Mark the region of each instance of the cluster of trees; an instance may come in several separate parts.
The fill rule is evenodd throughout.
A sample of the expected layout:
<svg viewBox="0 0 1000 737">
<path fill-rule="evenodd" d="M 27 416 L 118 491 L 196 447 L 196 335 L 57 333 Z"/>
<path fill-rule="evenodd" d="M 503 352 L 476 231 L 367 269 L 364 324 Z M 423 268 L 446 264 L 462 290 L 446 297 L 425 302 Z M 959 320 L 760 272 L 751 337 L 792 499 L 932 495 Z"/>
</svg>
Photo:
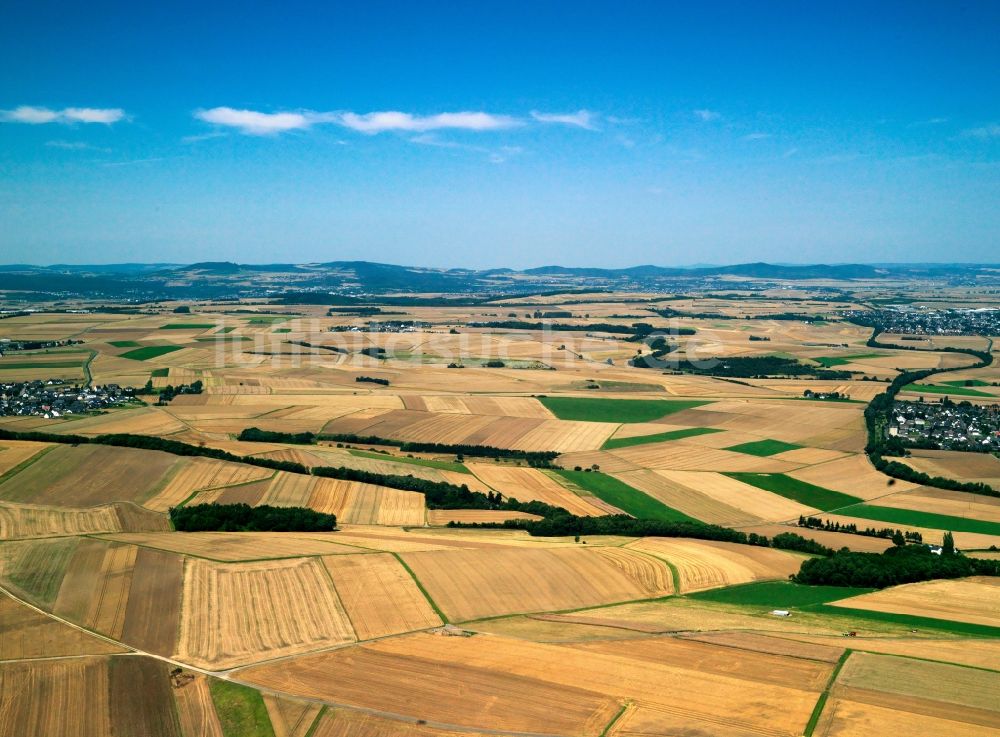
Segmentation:
<svg viewBox="0 0 1000 737">
<path fill-rule="evenodd" d="M 349 433 L 339 434 L 320 434 L 317 439 L 335 442 L 369 445 L 379 445 L 399 448 L 402 452 L 413 453 L 432 453 L 501 459 L 523 460 L 536 467 L 550 467 L 552 463 L 560 454 L 556 451 L 530 451 L 481 445 L 459 444 L 450 444 L 404 441 L 371 435 L 366 436 Z"/>
<path fill-rule="evenodd" d="M 388 379 L 366 376 L 357 376 L 355 379 L 356 382 L 365 382 L 372 383 L 385 386 L 389 386 L 390 382 Z"/>
<path fill-rule="evenodd" d="M 377 346 L 373 346 L 371 347 L 367 347 L 360 350 L 359 353 L 365 355 L 376 358 L 383 358 L 385 354 L 385 349 Z"/>
<path fill-rule="evenodd" d="M 269 532 L 325 532 L 335 530 L 337 522 L 335 515 L 322 513 L 303 507 L 278 507 L 263 505 L 254 507 L 241 503 L 237 504 L 202 504 L 171 508 L 168 512 L 176 530 L 184 532 L 212 531 Z"/>
<path fill-rule="evenodd" d="M 677 350 L 679 346 L 677 344 L 668 342 L 664 337 L 659 336 L 647 342 L 651 353 L 644 355 L 639 355 L 629 360 L 628 365 L 639 368 L 662 368 L 661 359 L 670 353 Z"/>
<path fill-rule="evenodd" d="M 315 443 L 317 437 L 313 432 L 290 433 L 278 431 L 269 431 L 254 427 L 249 427 L 241 431 L 237 437 L 239 441 L 296 444 L 308 445 Z"/>
<path fill-rule="evenodd" d="M 335 346 L 315 344 L 305 341 L 292 340 L 284 341 L 291 345 L 298 345 L 303 347 L 320 349 L 330 351 L 335 353 L 346 354 L 345 350 Z"/>
<path fill-rule="evenodd" d="M 935 554 L 928 547 L 921 545 L 909 545 L 890 548 L 881 554 L 852 552 L 841 550 L 828 557 L 815 558 L 804 561 L 799 572 L 792 577 L 793 581 L 803 584 L 879 588 L 934 579 L 944 579 L 964 577 L 975 575 L 1000 575 L 1000 561 L 968 558 L 955 552 L 953 545 L 947 545 L 941 554 Z"/>
<path fill-rule="evenodd" d="M 772 376 L 814 376 L 820 379 L 843 380 L 852 378 L 852 374 L 846 371 L 824 369 L 802 363 L 794 359 L 777 356 L 752 356 L 748 357 L 719 357 L 704 361 L 692 362 L 688 359 L 678 360 L 677 365 L 680 370 L 696 374 L 738 378 L 758 378 Z"/>
<path fill-rule="evenodd" d="M 791 320 L 808 322 L 807 323 L 824 321 L 826 317 L 822 315 L 812 315 L 804 313 L 793 313 L 789 312 L 754 315 L 747 315 L 742 318 L 734 315 L 728 315 L 720 313 L 696 312 L 681 311 L 671 308 L 660 308 L 650 310 L 660 316 L 667 318 L 681 317 L 697 319 L 730 320 L 744 319 L 749 320 L 782 320 L 787 321 Z M 739 299 L 747 299 L 744 295 Z"/>
<path fill-rule="evenodd" d="M 750 335 L 748 339 L 751 342 L 768 342 L 772 339 L 767 336 Z"/>
<path fill-rule="evenodd" d="M 492 359 L 485 362 L 483 366 L 487 368 L 504 368 L 506 364 L 502 360 L 496 359 Z"/>
<path fill-rule="evenodd" d="M 824 520 L 816 517 L 806 517 L 800 515 L 798 522 L 799 526 L 811 529 L 821 529 L 827 531 L 890 539 L 897 544 L 904 544 L 908 542 L 921 543 L 923 539 L 921 532 L 888 528 L 867 528 L 861 529 L 854 523 L 842 523 L 835 521 Z"/>
<path fill-rule="evenodd" d="M 147 395 L 158 395 L 158 404 L 168 404 L 177 394 L 199 394 L 203 393 L 204 386 L 202 380 L 196 380 L 190 384 L 181 384 L 177 386 L 170 385 L 158 390 L 153 387 L 152 379 L 148 379 L 145 385 L 133 392 L 136 396 Z"/>
</svg>

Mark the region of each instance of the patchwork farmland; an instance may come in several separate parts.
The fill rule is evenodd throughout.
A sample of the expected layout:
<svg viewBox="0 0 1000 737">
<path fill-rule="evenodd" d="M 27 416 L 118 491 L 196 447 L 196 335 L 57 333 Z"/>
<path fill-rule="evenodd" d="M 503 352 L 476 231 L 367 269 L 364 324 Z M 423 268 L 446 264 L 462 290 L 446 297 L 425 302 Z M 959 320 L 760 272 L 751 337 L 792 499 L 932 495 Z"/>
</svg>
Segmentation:
<svg viewBox="0 0 1000 737">
<path fill-rule="evenodd" d="M 871 329 L 843 319 L 817 285 L 775 290 L 762 283 L 731 296 L 608 291 L 509 297 L 490 304 L 431 295 L 377 306 L 413 328 L 394 332 L 329 305 L 192 301 L 133 312 L 33 313 L 0 321 L 2 337 L 84 340 L 91 380 L 141 390 L 125 408 L 66 416 L 0 416 L 0 734 L 333 737 L 467 737 L 471 735 L 860 735 L 886 729 L 961 735 L 1000 734 L 995 676 L 1000 667 L 999 578 L 983 575 L 872 587 L 850 582 L 812 587 L 788 581 L 805 563 L 843 549 L 879 556 L 905 531 L 908 549 L 952 538 L 961 558 L 994 561 L 1000 541 L 999 475 L 992 455 L 921 449 L 899 459 L 921 476 L 880 471 L 869 456 L 865 409 L 895 378 L 909 371 L 945 368 L 989 394 L 997 369 L 936 339 L 914 351 L 900 340 L 870 348 Z M 336 530 L 216 528 L 181 531 L 170 512 L 204 504 L 336 515 Z M 642 368 L 635 360 L 649 343 L 629 332 L 636 323 L 693 330 L 669 335 L 679 357 L 706 351 L 730 368 L 718 372 Z M 1 380 L 82 379 L 82 353 L 75 367 L 45 367 L 5 358 Z M 738 358 L 794 359 L 807 373 L 728 375 Z M 506 313 L 563 312 L 560 329 L 481 326 Z M 875 286 L 843 284 L 843 309 L 856 308 Z M 802 310 L 826 316 L 822 322 L 770 317 Z M 164 393 L 199 381 L 200 393 Z M 984 337 L 971 350 L 992 350 Z M 668 308 L 691 316 L 663 317 Z"/>
</svg>

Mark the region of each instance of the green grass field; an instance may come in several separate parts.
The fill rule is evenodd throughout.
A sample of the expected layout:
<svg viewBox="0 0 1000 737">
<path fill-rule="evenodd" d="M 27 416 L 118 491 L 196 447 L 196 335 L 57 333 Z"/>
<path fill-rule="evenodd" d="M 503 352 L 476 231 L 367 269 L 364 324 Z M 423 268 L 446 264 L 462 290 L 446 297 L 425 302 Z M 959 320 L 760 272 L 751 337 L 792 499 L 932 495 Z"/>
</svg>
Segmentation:
<svg viewBox="0 0 1000 737">
<path fill-rule="evenodd" d="M 870 592 L 874 589 L 832 586 L 808 586 L 787 582 L 769 581 L 744 584 L 690 594 L 690 598 L 712 602 L 761 606 L 773 608 L 795 608 L 827 603 Z"/>
<path fill-rule="evenodd" d="M 172 323 L 170 324 L 163 325 L 158 329 L 165 330 L 199 330 L 212 328 L 217 326 L 215 324 L 199 323 Z"/>
<path fill-rule="evenodd" d="M 562 420 L 629 423 L 649 422 L 683 410 L 708 404 L 710 402 L 697 400 L 631 400 L 596 398 L 557 397 L 539 397 L 539 401 L 558 418 Z"/>
<path fill-rule="evenodd" d="M 165 377 L 169 376 L 169 367 L 162 367 L 151 370 L 151 377 Z"/>
<path fill-rule="evenodd" d="M 650 519 L 664 521 L 696 521 L 692 517 L 665 505 L 657 500 L 613 477 L 597 472 L 558 470 L 554 472 L 571 483 L 631 515 L 639 519 Z"/>
<path fill-rule="evenodd" d="M 944 381 L 939 383 L 950 386 L 959 387 L 971 386 L 972 387 L 981 387 L 990 386 L 989 382 L 984 381 L 977 379 L 970 380 L 964 380 Z"/>
<path fill-rule="evenodd" d="M 275 333 L 289 333 L 293 331 L 289 328 L 277 328 L 272 331 Z"/>
<path fill-rule="evenodd" d="M 233 331 L 236 328 L 233 326 L 226 326 L 228 327 L 224 327 L 217 331 L 216 330 L 217 334 L 227 334 Z"/>
<path fill-rule="evenodd" d="M 856 504 L 862 500 L 856 497 L 827 489 L 778 473 L 727 472 L 725 475 L 742 482 L 774 493 L 797 502 L 825 511 Z"/>
<path fill-rule="evenodd" d="M 819 357 L 811 359 L 816 362 L 827 368 L 848 364 L 858 360 L 881 357 L 886 354 L 877 354 L 872 353 L 868 354 L 863 354 L 844 356 Z"/>
<path fill-rule="evenodd" d="M 1000 523 L 913 510 L 892 508 L 860 503 L 836 510 L 840 514 L 899 525 L 915 526 L 957 532 L 981 533 L 991 535 L 1000 535 Z"/>
<path fill-rule="evenodd" d="M 799 449 L 804 446 L 798 445 L 771 439 L 767 439 L 735 445 L 723 449 L 726 450 L 764 457 L 773 455 L 787 451 Z"/>
<path fill-rule="evenodd" d="M 649 435 L 612 439 L 607 440 L 602 446 L 601 450 L 608 450 L 644 444 L 675 440 L 706 434 L 721 432 L 722 430 L 714 428 L 698 427 L 700 428 L 688 428 Z"/>
<path fill-rule="evenodd" d="M 130 348 L 139 347 L 142 345 L 138 342 L 133 340 L 121 340 L 117 341 L 109 341 L 108 344 L 115 347 L 122 348 Z"/>
<path fill-rule="evenodd" d="M 819 614 L 835 617 L 866 620 L 879 623 L 889 623 L 903 626 L 926 633 L 927 630 L 935 630 L 954 634 L 996 638 L 1000 637 L 1000 627 L 918 616 L 863 610 L 820 603 L 809 607 L 808 611 Z"/>
<path fill-rule="evenodd" d="M 274 737 L 274 731 L 262 695 L 254 689 L 228 681 L 212 678 L 209 683 L 211 694 L 223 733 L 225 737 Z"/>
<path fill-rule="evenodd" d="M 66 368 L 81 368 L 82 364 L 79 360 L 74 361 L 6 361 L 0 362 L 0 370 L 37 369 Z"/>
<path fill-rule="evenodd" d="M 182 349 L 182 346 L 170 345 L 162 345 L 158 346 L 146 346 L 123 353 L 120 357 L 135 360 L 143 361 L 158 357 Z"/>
<path fill-rule="evenodd" d="M 443 461 L 431 459 L 413 458 L 389 455 L 375 452 L 353 449 L 349 449 L 348 452 L 357 457 L 369 458 L 391 462 L 401 463 L 422 466 L 435 469 L 453 471 L 468 474 L 472 474 L 463 464 L 451 461 Z"/>
<path fill-rule="evenodd" d="M 250 325 L 269 325 L 282 322 L 285 322 L 293 318 L 289 316 L 281 315 L 260 315 L 249 318 L 248 323 Z"/>
<path fill-rule="evenodd" d="M 950 386 L 917 384 L 909 384 L 903 387 L 903 391 L 928 394 L 936 394 L 996 398 L 996 396 L 979 390 L 962 386 Z"/>
</svg>

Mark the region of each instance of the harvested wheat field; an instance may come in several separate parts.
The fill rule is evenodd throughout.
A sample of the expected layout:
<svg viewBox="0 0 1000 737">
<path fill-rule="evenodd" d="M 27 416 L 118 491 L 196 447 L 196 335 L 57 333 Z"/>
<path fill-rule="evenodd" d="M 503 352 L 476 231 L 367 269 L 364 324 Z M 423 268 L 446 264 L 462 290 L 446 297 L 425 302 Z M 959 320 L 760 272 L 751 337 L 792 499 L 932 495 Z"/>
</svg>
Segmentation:
<svg viewBox="0 0 1000 737">
<path fill-rule="evenodd" d="M 425 521 L 425 499 L 424 494 L 357 482 L 322 478 L 316 478 L 307 506 L 320 512 L 335 514 L 339 523 L 402 526 L 422 526 Z"/>
<path fill-rule="evenodd" d="M 402 557 L 431 597 L 451 620 L 460 621 L 523 612 L 569 609 L 664 595 L 671 592 L 669 571 L 663 566 L 652 564 L 639 553 L 628 551 L 616 558 L 602 555 L 599 548 L 572 547 L 564 549 L 469 549 L 403 553 Z"/>
<path fill-rule="evenodd" d="M 981 482 L 995 487 L 1000 486 L 1000 459 L 988 453 L 972 453 L 956 451 L 930 450 L 913 450 L 911 456 L 907 457 L 903 462 L 915 469 L 933 476 L 957 479 L 962 481 Z"/>
<path fill-rule="evenodd" d="M 341 544 L 339 535 L 329 533 L 205 532 L 159 532 L 155 533 L 126 533 L 106 535 L 101 537 L 130 544 L 225 562 L 250 561 L 271 558 L 284 558 L 364 552 L 353 546 Z"/>
<path fill-rule="evenodd" d="M 945 619 L 1000 627 L 1000 579 L 988 577 L 974 577 L 969 579 L 946 580 L 936 580 L 898 586 L 833 602 L 837 606 L 874 611 Z"/>
<path fill-rule="evenodd" d="M 563 508 L 571 513 L 580 516 L 600 516 L 608 514 L 621 514 L 620 510 L 591 495 L 586 496 L 575 493 L 545 472 L 535 468 L 494 465 L 482 463 L 469 463 L 468 467 L 481 480 L 490 487 L 501 492 L 506 498 L 515 498 L 521 502 L 538 501 Z"/>
<path fill-rule="evenodd" d="M 22 441 L 5 440 L 0 443 L 0 475 L 4 475 L 20 465 L 25 463 L 43 451 L 54 446 L 45 443 Z"/>
<path fill-rule="evenodd" d="M 1000 639 L 977 639 L 971 647 L 970 640 L 961 638 L 945 639 L 934 639 L 916 634 L 908 638 L 896 636 L 890 637 L 854 637 L 849 644 L 852 650 L 943 662 L 993 670 L 997 662 L 1000 662 Z M 787 637 L 836 650 L 838 654 L 843 648 L 843 636 L 802 635 L 790 633 Z"/>
<path fill-rule="evenodd" d="M 657 538 L 645 538 L 628 545 L 628 549 L 646 552 L 669 561 L 677 570 L 680 583 L 680 593 L 684 593 L 759 580 L 786 579 L 789 575 L 798 572 L 803 556 L 768 548 L 758 548 L 730 543 L 711 541 Z"/>
<path fill-rule="evenodd" d="M 61 623 L 5 595 L 0 594 L 0 653 L 0 661 L 68 656 L 112 654 L 126 651 L 124 647 L 106 641 Z"/>
<path fill-rule="evenodd" d="M 0 503 L 0 539 L 11 539 L 123 531 L 127 529 L 136 530 L 165 530 L 169 528 L 166 517 L 149 513 L 130 514 L 126 511 L 124 517 L 120 512 L 123 505 L 113 504 L 85 509 L 67 509 L 24 504 Z"/>
<path fill-rule="evenodd" d="M 836 696 L 828 700 L 814 733 L 826 737 L 867 737 L 889 730 L 895 733 L 916 735 L 921 734 L 947 735 L 951 737 L 1000 737 L 1000 727 L 984 725 L 978 721 L 963 721 L 947 718 L 952 715 L 962 717 L 954 707 L 941 708 L 932 702 L 902 698 L 889 699 L 884 697 L 878 700 L 887 705 L 878 705 Z M 938 713 L 928 713 L 932 710 Z"/>
<path fill-rule="evenodd" d="M 67 568 L 52 613 L 115 639 L 120 640 L 125 623 L 126 610 L 138 548 L 133 546 L 88 539 L 83 539 L 76 548 Z"/>
<path fill-rule="evenodd" d="M 310 733 L 312 737 L 358 737 L 362 735 L 371 735 L 375 737 L 473 737 L 483 733 L 438 729 L 423 725 L 391 719 L 370 714 L 346 709 L 330 709 L 324 712 L 314 732 Z"/>
<path fill-rule="evenodd" d="M 889 477 L 880 473 L 873 467 L 864 454 L 852 456 L 792 471 L 788 475 L 792 477 L 830 490 L 837 491 L 868 500 L 894 493 L 918 488 L 918 484 L 897 479 L 891 486 Z"/>
<path fill-rule="evenodd" d="M 239 564 L 224 564 L 189 558 L 185 564 L 181 623 L 176 656 L 180 660 L 211 669 L 220 669 L 356 640 L 347 616 L 320 561 L 313 559 L 298 559 Z"/>
<path fill-rule="evenodd" d="M 182 734 L 186 737 L 225 737 L 211 694 L 208 677 L 201 674 L 191 674 L 191 679 L 175 686 L 174 696 Z"/>
<path fill-rule="evenodd" d="M 154 496 L 145 502 L 145 506 L 156 511 L 164 512 L 186 500 L 197 491 L 237 485 L 270 478 L 275 472 L 268 469 L 206 458 L 193 458 L 172 470 L 163 486 L 157 490 Z"/>
<path fill-rule="evenodd" d="M 498 510 L 474 510 L 427 510 L 427 523 L 432 526 L 445 526 L 450 522 L 456 522 L 465 524 L 474 523 L 495 523 L 515 519 L 538 520 L 543 518 L 530 513 Z"/>
<path fill-rule="evenodd" d="M 117 501 L 133 501 L 141 503 L 152 491 L 172 466 L 184 462 L 176 456 L 162 452 L 96 445 L 60 445 L 47 452 L 43 462 L 35 462 L 0 483 L 0 499 L 7 501 L 69 507 L 89 507 Z"/>
<path fill-rule="evenodd" d="M 359 641 L 441 625 L 441 621 L 411 576 L 396 557 L 390 554 L 370 554 L 366 555 L 338 556 L 324 558 L 324 562 Z"/>
<path fill-rule="evenodd" d="M 916 489 L 878 499 L 878 506 L 914 510 L 975 520 L 1000 523 L 1000 498 L 965 492 L 947 490 L 930 487 L 920 487 Z"/>
<path fill-rule="evenodd" d="M 597 737 L 619 708 L 613 698 L 570 685 L 554 684 L 543 678 L 511 673 L 497 661 L 491 666 L 467 662 L 457 653 L 447 660 L 426 656 L 423 648 L 405 655 L 383 650 L 378 643 L 322 654 L 305 656 L 273 666 L 265 665 L 241 671 L 238 678 L 249 683 L 342 704 L 373 709 L 385 714 L 481 729 Z M 465 643 L 478 638 L 417 635 L 444 652 L 453 652 L 451 645 L 461 639 Z"/>
<path fill-rule="evenodd" d="M 593 652 L 570 647 L 532 643 L 494 636 L 452 637 L 419 634 L 332 653 L 299 658 L 280 667 L 267 665 L 240 673 L 250 682 L 356 705 L 383 709 L 400 715 L 485 729 L 537 732 L 562 735 L 599 735 L 627 699 L 704 728 L 721 720 L 724 725 L 791 737 L 800 733 L 819 694 L 807 682 L 789 686 L 744 679 L 733 675 L 698 671 L 683 664 L 653 662 L 629 652 Z M 445 699 L 437 694 L 449 682 L 462 682 L 465 688 Z M 831 669 L 830 664 L 807 664 L 806 669 Z M 365 673 L 361 683 L 345 674 Z M 789 670 L 802 670 L 801 663 L 788 663 Z M 544 709 L 545 703 L 561 705 L 559 709 Z M 792 681 L 791 672 L 776 677 Z M 372 693 L 384 696 L 377 703 Z"/>
<path fill-rule="evenodd" d="M 0 712 L 0 734 L 11 735 L 28 734 L 58 737 L 105 737 L 113 733 L 109 695 L 108 661 L 102 656 L 51 661 L 0 662 L 0 693 L 4 693 L 4 704 Z"/>
</svg>

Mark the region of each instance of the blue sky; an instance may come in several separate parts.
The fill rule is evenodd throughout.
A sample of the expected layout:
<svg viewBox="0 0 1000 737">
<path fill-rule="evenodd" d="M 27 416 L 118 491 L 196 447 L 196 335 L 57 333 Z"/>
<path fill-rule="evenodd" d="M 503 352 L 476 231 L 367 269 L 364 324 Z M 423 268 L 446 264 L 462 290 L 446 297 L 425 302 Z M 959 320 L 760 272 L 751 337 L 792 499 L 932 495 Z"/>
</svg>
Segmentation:
<svg viewBox="0 0 1000 737">
<path fill-rule="evenodd" d="M 508 2 L 286 3 L 265 9 L 254 3 L 87 3 L 17 3 L 4 8 L 0 39 L 0 262 L 13 263 L 234 260 L 252 262 L 354 259 L 437 266 L 635 265 L 745 262 L 1000 261 L 1000 2 L 801 3 Z"/>
</svg>

